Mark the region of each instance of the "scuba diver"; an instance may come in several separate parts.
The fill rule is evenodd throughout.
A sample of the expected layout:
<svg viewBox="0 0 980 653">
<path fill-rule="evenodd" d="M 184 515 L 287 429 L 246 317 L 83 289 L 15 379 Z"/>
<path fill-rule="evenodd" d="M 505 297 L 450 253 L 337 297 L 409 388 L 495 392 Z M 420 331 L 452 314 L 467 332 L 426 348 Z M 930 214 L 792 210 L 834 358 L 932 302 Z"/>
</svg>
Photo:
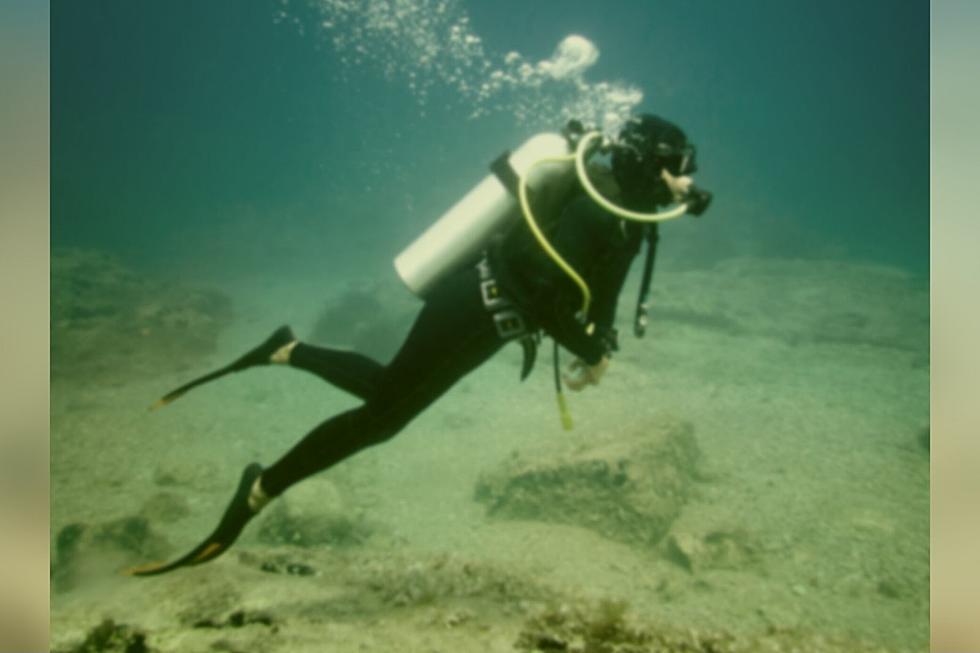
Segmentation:
<svg viewBox="0 0 980 653">
<path fill-rule="evenodd" d="M 706 210 L 713 196 L 693 184 L 690 176 L 696 169 L 695 150 L 679 126 L 647 113 L 628 121 L 615 141 L 606 142 L 598 132 L 587 132 L 574 120 L 549 142 L 561 143 L 552 157 L 540 156 L 528 166 L 506 153 L 491 166 L 493 175 L 449 212 L 470 221 L 489 190 L 498 194 L 484 203 L 503 217 L 494 224 L 490 238 L 479 237 L 478 250 L 459 253 L 435 275 L 426 267 L 438 254 L 427 240 L 418 246 L 413 260 L 408 249 L 395 265 L 410 288 L 424 293 L 425 303 L 399 351 L 386 366 L 358 353 L 315 346 L 298 341 L 288 326 L 279 327 L 267 340 L 229 365 L 186 384 L 163 397 L 156 405 L 168 404 L 192 388 L 232 372 L 270 364 L 288 365 L 311 373 L 363 400 L 362 405 L 331 417 L 313 429 L 277 461 L 266 468 L 255 462 L 245 467 L 236 492 L 214 532 L 188 554 L 172 562 L 130 569 L 130 575 L 148 576 L 210 561 L 227 551 L 246 525 L 265 505 L 295 484 L 395 435 L 451 387 L 512 340 L 522 343 L 525 356 L 521 380 L 531 371 L 541 332 L 555 340 L 555 379 L 564 419 L 558 359 L 558 345 L 577 356 L 563 380 L 574 392 L 600 382 L 618 345 L 614 322 L 618 298 L 631 265 L 645 240 L 649 245 L 634 325 L 635 334 L 642 336 L 646 321 L 646 300 L 656 247 L 658 221 L 690 213 L 698 216 Z M 610 164 L 585 164 L 588 157 L 600 151 L 609 154 Z M 537 164 L 553 173 L 544 183 L 533 184 Z M 445 239 L 438 222 L 426 235 Z M 676 202 L 673 211 L 650 213 Z M 516 199 L 525 221 L 519 222 Z"/>
</svg>

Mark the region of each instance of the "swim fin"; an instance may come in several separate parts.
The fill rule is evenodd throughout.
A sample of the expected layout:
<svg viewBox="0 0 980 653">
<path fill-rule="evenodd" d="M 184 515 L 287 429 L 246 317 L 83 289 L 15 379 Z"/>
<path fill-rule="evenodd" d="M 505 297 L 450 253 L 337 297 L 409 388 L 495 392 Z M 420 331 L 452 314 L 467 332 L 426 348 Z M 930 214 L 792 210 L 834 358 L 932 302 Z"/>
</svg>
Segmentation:
<svg viewBox="0 0 980 653">
<path fill-rule="evenodd" d="M 223 554 L 234 542 L 240 534 L 249 520 L 257 514 L 249 505 L 248 500 L 252 486 L 263 470 L 259 463 L 252 463 L 245 468 L 235 494 L 215 531 L 199 545 L 182 557 L 169 563 L 156 563 L 132 568 L 125 571 L 128 576 L 150 576 L 162 574 L 183 567 L 201 564 L 212 560 Z"/>
<path fill-rule="evenodd" d="M 523 381 L 528 377 L 534 366 L 536 358 L 538 341 L 538 337 L 534 335 L 526 335 L 520 341 L 523 351 L 522 367 L 520 376 L 520 380 Z"/>
<path fill-rule="evenodd" d="M 173 390 L 165 395 L 152 406 L 151 410 L 159 408 L 172 402 L 193 388 L 233 372 L 241 371 L 250 367 L 269 363 L 272 355 L 280 348 L 296 339 L 289 326 L 284 325 L 279 328 L 260 345 L 251 350 L 229 365 L 197 378 Z"/>
</svg>

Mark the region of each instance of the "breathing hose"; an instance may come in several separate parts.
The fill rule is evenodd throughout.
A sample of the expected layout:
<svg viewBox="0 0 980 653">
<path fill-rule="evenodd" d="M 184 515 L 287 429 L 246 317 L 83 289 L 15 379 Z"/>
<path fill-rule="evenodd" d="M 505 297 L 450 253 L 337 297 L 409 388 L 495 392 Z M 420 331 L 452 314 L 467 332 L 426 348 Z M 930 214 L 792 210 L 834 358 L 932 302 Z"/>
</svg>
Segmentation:
<svg viewBox="0 0 980 653">
<path fill-rule="evenodd" d="M 518 197 L 524 218 L 533 235 L 546 253 L 556 264 L 579 288 L 583 299 L 578 315 L 581 322 L 586 322 L 591 300 L 591 293 L 585 281 L 553 247 L 539 227 L 531 209 L 528 198 L 527 181 L 532 171 L 539 165 L 550 163 L 563 163 L 574 160 L 577 177 L 590 198 L 609 212 L 624 219 L 648 223 L 668 220 L 683 216 L 688 211 L 688 204 L 682 203 L 671 209 L 657 213 L 639 213 L 613 204 L 599 193 L 590 181 L 585 167 L 590 146 L 595 139 L 603 137 L 600 131 L 586 133 L 579 141 L 575 153 L 561 156 L 543 158 L 536 161 L 518 178 Z"/>
</svg>

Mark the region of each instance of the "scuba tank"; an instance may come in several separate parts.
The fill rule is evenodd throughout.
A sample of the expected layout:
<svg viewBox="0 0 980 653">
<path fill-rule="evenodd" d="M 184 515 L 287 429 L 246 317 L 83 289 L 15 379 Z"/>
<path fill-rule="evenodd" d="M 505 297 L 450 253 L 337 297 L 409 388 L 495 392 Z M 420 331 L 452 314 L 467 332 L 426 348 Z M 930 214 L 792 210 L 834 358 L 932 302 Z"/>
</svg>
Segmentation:
<svg viewBox="0 0 980 653">
<path fill-rule="evenodd" d="M 540 162 L 570 155 L 571 147 L 567 139 L 560 134 L 545 132 L 531 137 L 512 153 L 506 152 L 490 167 L 492 171 L 395 258 L 394 263 L 397 273 L 412 292 L 423 298 L 443 275 L 476 255 L 486 244 L 492 235 L 501 231 L 519 219 L 519 206 L 515 191 L 517 178 L 524 178 L 530 191 L 540 190 L 575 173 L 573 160 Z"/>
<path fill-rule="evenodd" d="M 492 174 L 488 175 L 397 256 L 394 263 L 397 272 L 412 292 L 423 298 L 442 276 L 462 263 L 473 258 L 486 244 L 492 235 L 504 230 L 522 214 L 542 248 L 581 289 L 583 298 L 580 315 L 585 316 L 592 297 L 585 283 L 551 246 L 535 220 L 529 202 L 529 195 L 558 186 L 575 175 L 588 195 L 599 205 L 620 218 L 649 223 L 678 218 L 688 212 L 699 216 L 711 201 L 710 193 L 693 188 L 683 203 L 662 212 L 642 213 L 619 207 L 602 196 L 589 179 L 586 169 L 587 159 L 597 151 L 609 147 L 599 131 L 586 132 L 579 121 L 570 121 L 561 134 L 545 132 L 531 137 L 512 154 L 506 152 L 491 165 Z"/>
</svg>

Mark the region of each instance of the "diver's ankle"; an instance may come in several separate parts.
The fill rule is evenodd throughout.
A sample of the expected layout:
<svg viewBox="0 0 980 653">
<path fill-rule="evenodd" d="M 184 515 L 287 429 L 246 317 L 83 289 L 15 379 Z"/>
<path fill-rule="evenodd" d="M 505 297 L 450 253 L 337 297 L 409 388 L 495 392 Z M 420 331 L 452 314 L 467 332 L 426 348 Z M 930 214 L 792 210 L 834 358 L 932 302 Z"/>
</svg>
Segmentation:
<svg viewBox="0 0 980 653">
<path fill-rule="evenodd" d="M 290 361 L 291 352 L 298 342 L 299 341 L 295 340 L 282 346 L 273 353 L 270 358 L 270 363 L 275 364 L 283 364 L 288 365 Z"/>
<path fill-rule="evenodd" d="M 266 494 L 261 485 L 261 475 L 254 480 L 248 498 L 248 504 L 250 509 L 256 514 L 260 511 L 270 502 L 272 498 Z"/>
</svg>

